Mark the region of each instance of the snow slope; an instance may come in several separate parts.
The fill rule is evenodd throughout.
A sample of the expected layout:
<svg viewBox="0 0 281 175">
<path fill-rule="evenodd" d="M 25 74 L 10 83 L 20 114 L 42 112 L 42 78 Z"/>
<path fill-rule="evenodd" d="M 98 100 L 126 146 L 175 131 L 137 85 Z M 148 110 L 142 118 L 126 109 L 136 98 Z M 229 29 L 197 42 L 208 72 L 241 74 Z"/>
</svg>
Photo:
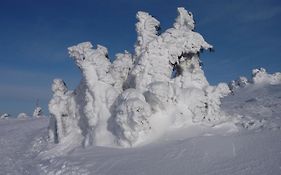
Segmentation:
<svg viewBox="0 0 281 175">
<path fill-rule="evenodd" d="M 281 175 L 281 134 L 280 129 L 281 107 L 281 85 L 266 85 L 251 85 L 239 90 L 233 95 L 225 97 L 222 102 L 222 109 L 226 112 L 233 114 L 236 126 L 231 122 L 226 123 L 212 127 L 204 126 L 197 124 L 191 125 L 187 128 L 171 130 L 156 141 L 146 145 L 133 148 L 114 148 L 93 146 L 85 148 L 81 147 L 71 150 L 67 150 L 53 149 L 52 145 L 47 146 L 46 136 L 48 121 L 44 118 L 20 120 L 0 120 L 0 164 L 1 174 L 49 174 L 47 175 L 78 174 L 117 175 L 129 175 L 133 174 L 140 175 L 146 174 L 150 175 L 154 174 L 173 175 L 183 174 L 198 175 L 204 174 L 213 175 L 262 175 L 266 174 L 275 175 Z M 252 126 L 249 121 L 257 122 L 265 120 L 261 125 L 256 125 L 256 127 L 245 127 L 247 123 Z"/>
</svg>

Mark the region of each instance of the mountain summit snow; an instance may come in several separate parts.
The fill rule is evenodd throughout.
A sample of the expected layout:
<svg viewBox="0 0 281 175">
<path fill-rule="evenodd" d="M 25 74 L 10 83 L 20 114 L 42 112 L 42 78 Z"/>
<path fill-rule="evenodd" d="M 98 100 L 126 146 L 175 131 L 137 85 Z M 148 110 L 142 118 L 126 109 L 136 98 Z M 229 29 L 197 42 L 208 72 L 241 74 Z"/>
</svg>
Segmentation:
<svg viewBox="0 0 281 175">
<path fill-rule="evenodd" d="M 68 48 L 69 53 L 82 73 L 82 79 L 77 88 L 73 91 L 68 90 L 64 81 L 60 79 L 55 79 L 52 86 L 53 96 L 49 104 L 49 109 L 51 116 L 49 128 L 49 137 L 51 141 L 62 144 L 75 144 L 109 146 L 131 147 L 144 143 L 148 140 L 172 128 L 181 128 L 193 123 L 199 123 L 211 126 L 226 120 L 225 114 L 220 109 L 220 99 L 230 92 L 227 84 L 222 83 L 217 86 L 210 86 L 201 67 L 199 54 L 202 49 L 210 50 L 214 47 L 207 43 L 199 33 L 194 32 L 195 26 L 192 13 L 181 7 L 178 10 L 178 15 L 172 27 L 159 34 L 160 22 L 146 12 L 138 12 L 136 16 L 138 21 L 136 25 L 137 37 L 134 55 L 127 52 L 116 54 L 116 59 L 112 64 L 109 60 L 107 48 L 101 45 L 93 46 L 89 41 Z"/>
</svg>

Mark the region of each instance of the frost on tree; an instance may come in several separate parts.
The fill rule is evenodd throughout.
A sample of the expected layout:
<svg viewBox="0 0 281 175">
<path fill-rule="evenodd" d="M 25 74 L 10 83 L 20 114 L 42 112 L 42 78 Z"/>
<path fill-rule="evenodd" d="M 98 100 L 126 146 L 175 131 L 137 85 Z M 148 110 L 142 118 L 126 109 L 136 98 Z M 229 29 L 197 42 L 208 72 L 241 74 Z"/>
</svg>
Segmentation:
<svg viewBox="0 0 281 175">
<path fill-rule="evenodd" d="M 281 73 L 279 72 L 272 74 L 268 74 L 264 68 L 261 68 L 257 69 L 253 69 L 252 72 L 252 82 L 256 84 L 268 83 L 271 84 L 280 84 L 281 82 Z"/>
<path fill-rule="evenodd" d="M 246 77 L 242 76 L 240 77 L 238 77 L 240 78 L 236 80 L 232 80 L 228 85 L 231 92 L 234 93 L 238 88 L 242 88 L 246 87 L 249 83 L 249 81 Z"/>
<path fill-rule="evenodd" d="M 43 111 L 41 107 L 37 106 L 34 111 L 33 113 L 33 117 L 34 117 L 38 118 L 43 116 Z"/>
<path fill-rule="evenodd" d="M 257 68 L 259 69 L 253 69 L 252 71 L 252 75 L 251 79 L 248 80 L 246 77 L 239 77 L 239 79 L 235 80 L 233 80 L 228 84 L 229 88 L 234 95 L 235 91 L 241 88 L 243 88 L 249 85 L 256 84 L 262 85 L 265 84 L 270 84 L 272 85 L 281 84 L 281 73 L 279 72 L 272 74 L 267 73 L 266 69 L 262 68 Z"/>
<path fill-rule="evenodd" d="M 181 7 L 178 11 L 178 15 L 172 27 L 159 34 L 160 22 L 148 13 L 139 11 L 136 16 L 138 21 L 136 25 L 137 39 L 135 46 L 135 53 L 131 54 L 127 52 L 117 54 L 113 63 L 109 61 L 107 48 L 100 45 L 94 46 L 88 41 L 68 48 L 69 53 L 82 73 L 81 82 L 74 91 L 67 90 L 65 83 L 59 79 L 55 79 L 52 86 L 53 96 L 49 104 L 49 109 L 51 116 L 49 128 L 49 137 L 53 142 L 70 144 L 76 137 L 85 147 L 92 144 L 110 146 L 116 145 L 128 147 L 140 144 L 157 132 L 165 132 L 171 128 L 187 126 L 190 121 L 208 125 L 214 125 L 225 120 L 225 115 L 220 110 L 220 99 L 229 93 L 228 85 L 222 83 L 217 86 L 210 86 L 201 67 L 199 53 L 204 49 L 209 50 L 214 48 L 205 41 L 201 35 L 194 31 L 195 27 L 192 13 Z"/>
</svg>

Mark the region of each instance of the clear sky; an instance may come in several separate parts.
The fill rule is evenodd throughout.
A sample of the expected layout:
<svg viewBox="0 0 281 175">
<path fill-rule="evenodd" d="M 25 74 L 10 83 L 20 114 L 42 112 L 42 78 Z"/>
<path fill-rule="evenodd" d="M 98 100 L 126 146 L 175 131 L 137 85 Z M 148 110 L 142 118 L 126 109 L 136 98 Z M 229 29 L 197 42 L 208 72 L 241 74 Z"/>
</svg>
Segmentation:
<svg viewBox="0 0 281 175">
<path fill-rule="evenodd" d="M 90 41 L 93 45 L 100 44 L 106 46 L 109 50 L 112 61 L 116 53 L 126 50 L 133 52 L 133 46 L 136 40 L 135 25 L 136 21 L 135 14 L 139 10 L 148 12 L 160 21 L 162 30 L 171 27 L 177 15 L 176 7 L 182 6 L 192 12 L 197 23 L 196 30 L 204 36 L 205 40 L 216 47 L 214 53 L 203 52 L 202 59 L 204 63 L 204 71 L 210 83 L 215 84 L 222 81 L 227 82 L 242 75 L 250 76 L 252 68 L 263 67 L 271 73 L 281 70 L 281 0 L 276 0 L 144 0 L 41 0 L 0 0 L 0 7 L 0 114 L 5 112 L 16 115 L 20 112 L 32 113 L 37 98 L 47 114 L 47 105 L 51 95 L 51 83 L 54 78 L 63 78 L 70 89 L 74 89 L 80 81 L 80 72 L 68 56 L 66 47 L 86 41 Z"/>
</svg>

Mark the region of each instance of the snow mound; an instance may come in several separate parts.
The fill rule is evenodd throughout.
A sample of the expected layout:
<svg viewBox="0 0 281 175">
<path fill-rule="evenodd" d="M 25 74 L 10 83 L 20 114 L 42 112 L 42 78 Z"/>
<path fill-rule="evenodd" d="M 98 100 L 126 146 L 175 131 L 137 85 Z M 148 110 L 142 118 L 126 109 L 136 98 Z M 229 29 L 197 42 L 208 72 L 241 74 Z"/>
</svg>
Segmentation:
<svg viewBox="0 0 281 175">
<path fill-rule="evenodd" d="M 19 113 L 17 117 L 17 119 L 25 119 L 30 117 L 25 113 Z"/>
<path fill-rule="evenodd" d="M 0 119 L 8 119 L 10 116 L 10 114 L 6 113 L 2 114 L 1 113 Z"/>
<path fill-rule="evenodd" d="M 90 145 L 131 147 L 139 145 L 145 142 L 150 138 L 154 138 L 161 133 L 165 133 L 172 128 L 183 128 L 195 123 L 210 126 L 226 121 L 228 118 L 220 108 L 221 103 L 220 99 L 230 92 L 227 84 L 222 83 L 217 86 L 210 86 L 201 67 L 201 61 L 198 55 L 202 49 L 213 49 L 211 45 L 207 43 L 199 33 L 194 32 L 195 26 L 192 13 L 180 7 L 173 27 L 159 34 L 160 22 L 149 14 L 145 12 L 138 12 L 136 16 L 138 21 L 136 25 L 137 37 L 135 48 L 135 54 L 126 53 L 117 53 L 115 62 L 111 63 L 108 57 L 108 51 L 106 47 L 99 45 L 95 47 L 89 42 L 84 42 L 68 48 L 69 53 L 82 73 L 82 79 L 77 88 L 73 91 L 68 90 L 63 80 L 55 79 L 52 86 L 53 96 L 49 103 L 50 120 L 49 131 L 50 141 L 64 145 L 82 144 L 86 146 Z"/>
</svg>

